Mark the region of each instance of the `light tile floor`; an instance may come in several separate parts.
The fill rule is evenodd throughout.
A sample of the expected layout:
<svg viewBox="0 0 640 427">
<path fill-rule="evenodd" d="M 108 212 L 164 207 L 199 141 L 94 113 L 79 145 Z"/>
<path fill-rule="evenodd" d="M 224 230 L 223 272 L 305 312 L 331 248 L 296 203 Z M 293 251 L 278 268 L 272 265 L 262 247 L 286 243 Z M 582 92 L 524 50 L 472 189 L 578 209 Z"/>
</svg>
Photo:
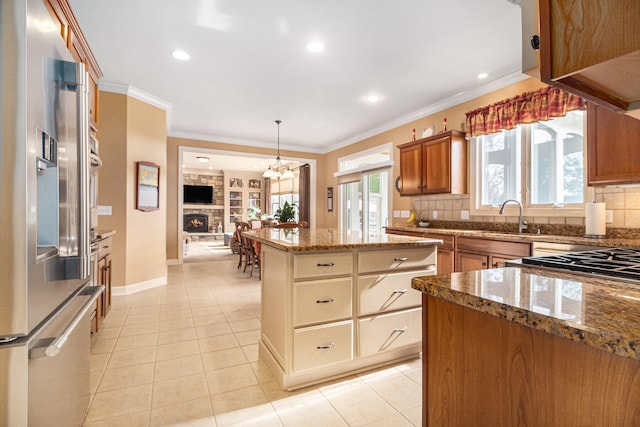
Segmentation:
<svg viewBox="0 0 640 427">
<path fill-rule="evenodd" d="M 167 286 L 113 299 L 113 306 L 92 349 L 91 364 L 92 403 L 84 426 L 219 426 L 242 425 L 269 426 L 409 426 L 421 424 L 421 360 L 418 359 L 293 392 L 284 392 L 258 357 L 260 318 L 260 281 L 236 270 L 237 256 L 230 254 L 216 257 L 214 261 L 169 266 Z"/>
</svg>

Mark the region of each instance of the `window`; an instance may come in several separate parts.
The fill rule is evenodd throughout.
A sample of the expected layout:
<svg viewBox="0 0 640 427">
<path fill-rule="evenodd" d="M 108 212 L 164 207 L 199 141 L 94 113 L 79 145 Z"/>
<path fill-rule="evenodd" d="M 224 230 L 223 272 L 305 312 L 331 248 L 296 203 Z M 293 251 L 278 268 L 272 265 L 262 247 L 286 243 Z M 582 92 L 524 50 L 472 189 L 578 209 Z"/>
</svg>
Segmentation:
<svg viewBox="0 0 640 427">
<path fill-rule="evenodd" d="M 570 112 L 565 116 L 542 122 L 538 122 L 528 125 L 520 125 L 513 129 L 473 138 L 471 148 L 472 161 L 477 172 L 472 174 L 472 210 L 474 215 L 496 215 L 495 208 L 508 199 L 515 199 L 521 201 L 528 216 L 583 215 L 583 205 L 590 195 L 585 183 L 585 164 L 584 111 L 578 110 Z"/>
<path fill-rule="evenodd" d="M 338 178 L 340 198 L 340 228 L 348 230 L 372 234 L 378 234 L 388 223 L 391 186 L 389 174 L 393 165 L 391 158 L 392 144 L 389 143 L 351 156 L 339 159 L 338 171 L 334 176 Z"/>
</svg>

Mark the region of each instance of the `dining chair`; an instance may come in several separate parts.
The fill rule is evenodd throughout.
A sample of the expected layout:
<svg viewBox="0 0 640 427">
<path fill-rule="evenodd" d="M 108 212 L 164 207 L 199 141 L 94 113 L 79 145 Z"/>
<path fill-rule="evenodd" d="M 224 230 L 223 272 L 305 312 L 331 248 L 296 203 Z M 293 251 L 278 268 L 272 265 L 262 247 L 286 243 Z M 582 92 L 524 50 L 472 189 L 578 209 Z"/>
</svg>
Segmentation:
<svg viewBox="0 0 640 427">
<path fill-rule="evenodd" d="M 244 258 L 246 264 L 246 251 L 244 242 L 245 240 L 242 235 L 243 232 L 249 230 L 250 228 L 249 224 L 245 222 L 237 221 L 235 224 L 236 228 L 235 237 L 238 243 L 238 249 L 239 259 L 238 263 L 237 268 L 240 268 L 243 262 Z"/>
</svg>

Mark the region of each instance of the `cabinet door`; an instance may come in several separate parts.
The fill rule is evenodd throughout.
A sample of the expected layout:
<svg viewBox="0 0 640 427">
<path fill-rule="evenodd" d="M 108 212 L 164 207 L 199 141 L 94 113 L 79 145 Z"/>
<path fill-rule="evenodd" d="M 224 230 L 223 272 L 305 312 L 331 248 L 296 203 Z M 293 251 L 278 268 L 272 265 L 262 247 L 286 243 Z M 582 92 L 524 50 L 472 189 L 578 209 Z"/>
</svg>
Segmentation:
<svg viewBox="0 0 640 427">
<path fill-rule="evenodd" d="M 462 251 L 457 251 L 456 267 L 456 271 L 460 272 L 464 272 L 478 270 L 486 269 L 488 265 L 488 256 L 479 254 L 469 253 Z"/>
<path fill-rule="evenodd" d="M 588 185 L 595 185 L 627 184 L 640 182 L 640 137 L 640 120 L 616 113 L 589 103 L 587 113 L 587 149 Z"/>
<path fill-rule="evenodd" d="M 505 267 L 505 262 L 510 260 L 517 259 L 517 257 L 510 257 L 492 256 L 490 262 L 491 268 L 501 268 Z"/>
<path fill-rule="evenodd" d="M 445 249 L 440 249 L 438 246 L 437 257 L 437 274 L 448 274 L 454 272 L 454 261 L 455 263 L 454 251 Z"/>
<path fill-rule="evenodd" d="M 422 193 L 422 168 L 422 147 L 419 143 L 412 146 L 400 149 L 400 174 L 401 180 L 400 193 L 402 196 L 411 195 L 417 195 Z"/>
<path fill-rule="evenodd" d="M 451 167 L 450 146 L 451 138 L 446 136 L 424 144 L 423 149 L 424 173 L 425 174 L 423 193 L 428 194 L 451 193 L 450 179 L 451 175 Z"/>
</svg>

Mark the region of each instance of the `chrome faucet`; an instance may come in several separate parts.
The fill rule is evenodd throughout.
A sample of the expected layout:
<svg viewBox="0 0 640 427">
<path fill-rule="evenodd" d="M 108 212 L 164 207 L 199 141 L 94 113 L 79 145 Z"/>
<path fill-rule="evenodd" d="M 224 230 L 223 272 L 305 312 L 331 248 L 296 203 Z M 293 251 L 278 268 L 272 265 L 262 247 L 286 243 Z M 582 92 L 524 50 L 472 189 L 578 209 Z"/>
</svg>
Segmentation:
<svg viewBox="0 0 640 427">
<path fill-rule="evenodd" d="M 521 233 L 528 228 L 528 225 L 526 221 L 523 221 L 523 209 L 522 205 L 518 200 L 512 199 L 508 199 L 502 204 L 499 210 L 499 214 L 503 216 L 504 210 L 506 205 L 510 202 L 516 203 L 519 207 L 519 217 L 518 232 Z"/>
</svg>

